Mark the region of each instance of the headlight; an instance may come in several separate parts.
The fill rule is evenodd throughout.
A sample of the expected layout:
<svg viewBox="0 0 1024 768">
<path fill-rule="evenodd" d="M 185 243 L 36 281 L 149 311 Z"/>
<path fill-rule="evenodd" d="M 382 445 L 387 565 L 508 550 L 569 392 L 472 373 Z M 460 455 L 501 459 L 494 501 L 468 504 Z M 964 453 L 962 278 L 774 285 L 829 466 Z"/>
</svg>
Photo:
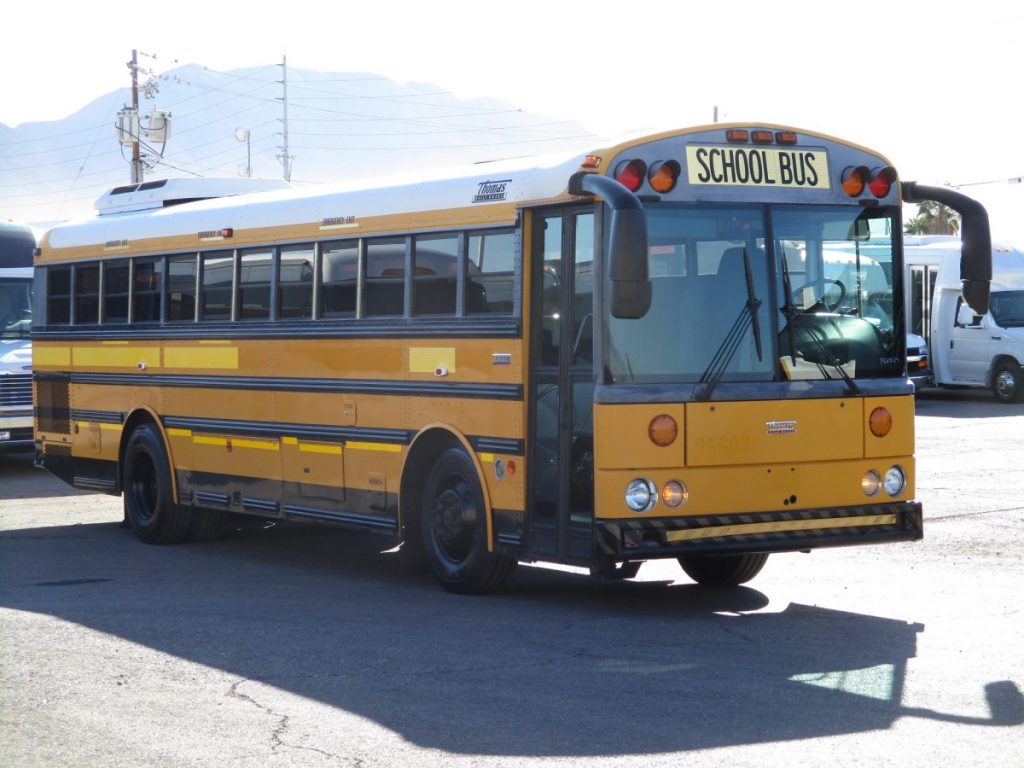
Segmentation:
<svg viewBox="0 0 1024 768">
<path fill-rule="evenodd" d="M 653 481 L 645 478 L 636 478 L 628 483 L 625 493 L 625 500 L 630 509 L 636 512 L 647 512 L 654 508 L 658 497 L 658 491 Z"/>
<path fill-rule="evenodd" d="M 861 486 L 864 493 L 869 497 L 874 496 L 878 493 L 881 487 L 881 479 L 878 473 L 873 470 L 868 470 L 863 476 L 861 482 Z"/>
<path fill-rule="evenodd" d="M 891 467 L 886 473 L 884 480 L 884 487 L 887 494 L 892 497 L 896 497 L 904 491 L 906 484 L 906 476 L 904 470 L 899 465 Z"/>
</svg>

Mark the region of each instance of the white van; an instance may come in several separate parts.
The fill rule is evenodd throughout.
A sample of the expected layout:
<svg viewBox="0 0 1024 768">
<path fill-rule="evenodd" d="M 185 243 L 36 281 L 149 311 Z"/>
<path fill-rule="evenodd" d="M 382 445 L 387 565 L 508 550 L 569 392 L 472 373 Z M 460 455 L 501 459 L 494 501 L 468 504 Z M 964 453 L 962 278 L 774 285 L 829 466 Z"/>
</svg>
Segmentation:
<svg viewBox="0 0 1024 768">
<path fill-rule="evenodd" d="M 974 386 L 991 388 L 996 399 L 1005 403 L 1024 401 L 1024 254 L 1011 246 L 993 246 L 991 293 L 988 312 L 981 316 L 975 314 L 961 296 L 959 241 L 950 241 L 938 270 L 931 300 L 931 360 L 934 383 L 941 386 Z M 934 253 L 941 249 L 934 247 L 927 249 Z"/>
</svg>

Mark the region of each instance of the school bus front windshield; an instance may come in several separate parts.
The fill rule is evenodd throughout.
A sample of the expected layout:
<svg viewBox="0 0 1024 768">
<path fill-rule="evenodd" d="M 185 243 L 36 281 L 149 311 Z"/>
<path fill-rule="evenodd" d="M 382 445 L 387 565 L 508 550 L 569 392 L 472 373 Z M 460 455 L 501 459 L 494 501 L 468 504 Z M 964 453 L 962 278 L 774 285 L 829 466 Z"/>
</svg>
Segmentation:
<svg viewBox="0 0 1024 768">
<path fill-rule="evenodd" d="M 608 383 L 654 383 L 765 382 L 795 379 L 847 379 L 903 376 L 901 332 L 897 332 L 897 319 L 902 317 L 901 289 L 893 284 L 893 253 L 885 259 L 860 255 L 858 246 L 868 229 L 895 225 L 897 211 L 881 208 L 869 211 L 848 206 L 646 204 L 652 301 L 649 312 L 641 319 L 606 318 L 608 330 L 606 370 Z M 651 338 L 666 341 L 651 345 Z"/>
</svg>

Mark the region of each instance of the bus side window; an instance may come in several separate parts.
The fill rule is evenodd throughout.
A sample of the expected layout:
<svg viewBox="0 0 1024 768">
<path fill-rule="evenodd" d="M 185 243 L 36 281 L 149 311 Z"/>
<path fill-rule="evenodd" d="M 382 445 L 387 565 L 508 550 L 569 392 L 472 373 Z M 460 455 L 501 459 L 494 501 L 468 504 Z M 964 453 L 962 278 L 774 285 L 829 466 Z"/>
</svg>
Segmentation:
<svg viewBox="0 0 1024 768">
<path fill-rule="evenodd" d="M 359 265 L 358 260 L 358 240 L 324 244 L 322 248 L 323 253 L 322 258 L 321 279 L 322 285 L 319 317 L 354 317 L 356 312 Z"/>
<path fill-rule="evenodd" d="M 51 325 L 70 324 L 71 290 L 71 267 L 50 267 L 47 272 L 47 293 L 46 302 L 47 311 L 46 324 Z"/>
<path fill-rule="evenodd" d="M 134 274 L 132 322 L 138 323 L 159 322 L 160 318 L 160 299 L 162 287 L 163 265 L 162 258 L 136 259 L 134 266 Z"/>
<path fill-rule="evenodd" d="M 314 267 L 314 250 L 311 244 L 306 245 L 288 246 L 281 248 L 278 270 L 278 316 L 283 319 L 307 319 L 312 317 L 312 299 Z"/>
<path fill-rule="evenodd" d="M 233 278 L 233 257 L 228 253 L 215 253 L 211 254 L 203 254 L 201 260 L 201 320 L 230 320 Z"/>
<path fill-rule="evenodd" d="M 129 261 L 105 262 L 103 266 L 104 273 L 103 286 L 103 323 L 128 323 L 129 277 Z"/>
<path fill-rule="evenodd" d="M 190 322 L 195 320 L 196 302 L 196 272 L 197 260 L 195 255 L 170 258 L 168 262 L 167 291 L 167 321 L 172 322 Z"/>
<path fill-rule="evenodd" d="M 241 253 L 239 259 L 238 294 L 238 320 L 270 319 L 271 287 L 271 275 L 273 260 L 273 250 L 255 250 Z"/>
<path fill-rule="evenodd" d="M 516 253 L 514 232 L 510 229 L 479 233 L 470 233 L 468 248 L 468 265 L 466 306 L 468 314 L 492 314 L 511 315 L 514 310 Z"/>
<path fill-rule="evenodd" d="M 94 264 L 77 266 L 75 272 L 75 324 L 96 324 L 99 320 L 99 264 Z"/>
<path fill-rule="evenodd" d="M 415 237 L 414 242 L 413 315 L 437 315 L 454 316 L 456 309 L 458 262 L 458 237 L 452 234 Z"/>
<path fill-rule="evenodd" d="M 404 309 L 405 274 L 405 238 L 389 238 L 368 241 L 366 245 L 366 267 L 364 297 L 364 316 L 402 316 Z"/>
</svg>

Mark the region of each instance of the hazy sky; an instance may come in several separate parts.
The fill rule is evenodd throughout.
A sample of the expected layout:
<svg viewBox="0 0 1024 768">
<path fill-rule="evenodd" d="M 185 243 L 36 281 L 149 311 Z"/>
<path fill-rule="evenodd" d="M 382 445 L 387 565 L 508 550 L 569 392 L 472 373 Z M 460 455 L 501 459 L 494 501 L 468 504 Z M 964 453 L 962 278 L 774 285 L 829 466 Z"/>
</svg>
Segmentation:
<svg viewBox="0 0 1024 768">
<path fill-rule="evenodd" d="M 64 118 L 98 96 L 130 83 L 126 64 L 133 48 L 148 55 L 139 62 L 160 72 L 188 62 L 223 70 L 279 63 L 286 54 L 289 67 L 340 72 L 367 72 L 405 81 L 430 82 L 462 97 L 490 96 L 531 112 L 578 121 L 603 137 L 634 129 L 680 127 L 711 122 L 716 105 L 721 120 L 781 123 L 829 133 L 878 150 L 890 159 L 906 180 L 958 184 L 990 206 L 994 236 L 1024 245 L 1024 184 L 1008 184 L 1008 178 L 1024 176 L 1024 9 L 1004 0 L 865 1 L 701 2 L 534 0 L 501 3 L 472 0 L 333 2 L 298 0 L 275 4 L 196 2 L 189 0 L 102 6 L 61 0 L 54 2 L 20 2 L 5 9 L 0 122 L 7 125 Z"/>
</svg>

